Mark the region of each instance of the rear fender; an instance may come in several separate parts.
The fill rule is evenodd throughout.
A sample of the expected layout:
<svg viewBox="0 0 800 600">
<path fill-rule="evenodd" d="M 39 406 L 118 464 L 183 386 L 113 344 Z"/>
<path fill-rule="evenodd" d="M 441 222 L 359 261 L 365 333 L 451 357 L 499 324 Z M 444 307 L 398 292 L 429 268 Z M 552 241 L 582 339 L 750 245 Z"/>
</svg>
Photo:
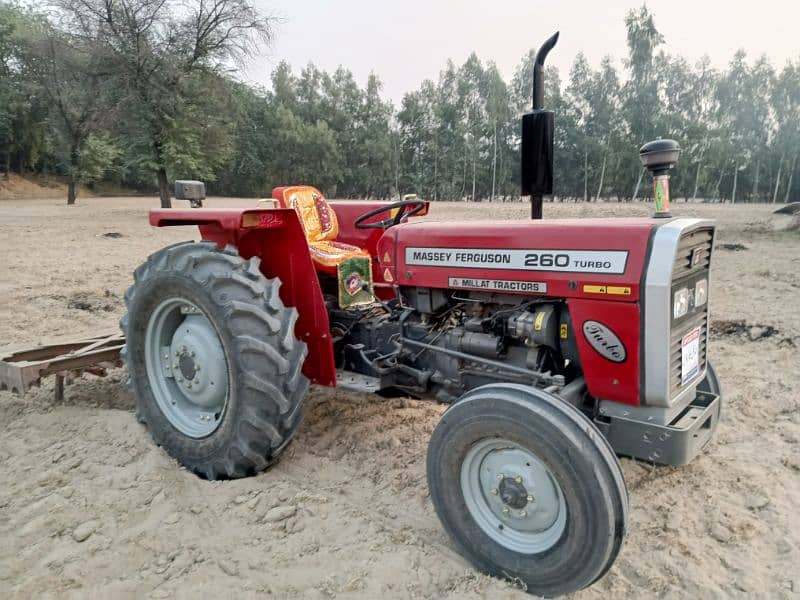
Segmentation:
<svg viewBox="0 0 800 600">
<path fill-rule="evenodd" d="M 260 271 L 268 278 L 279 277 L 282 283 L 280 295 L 285 305 L 297 307 L 298 318 L 295 330 L 296 337 L 307 344 L 308 352 L 302 372 L 313 382 L 321 385 L 335 386 L 336 376 L 327 310 L 303 230 L 294 209 L 155 209 L 150 211 L 150 224 L 157 226 L 198 225 L 203 240 L 213 241 L 222 247 L 228 244 L 236 246 L 241 256 L 247 259 L 257 255 L 261 260 Z"/>
</svg>

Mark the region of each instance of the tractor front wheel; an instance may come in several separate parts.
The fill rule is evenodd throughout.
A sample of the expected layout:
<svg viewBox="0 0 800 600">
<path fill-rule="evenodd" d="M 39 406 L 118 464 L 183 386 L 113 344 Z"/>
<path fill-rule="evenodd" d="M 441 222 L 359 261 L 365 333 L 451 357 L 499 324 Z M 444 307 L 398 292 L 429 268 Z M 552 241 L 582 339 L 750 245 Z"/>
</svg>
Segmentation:
<svg viewBox="0 0 800 600">
<path fill-rule="evenodd" d="M 432 501 L 443 526 L 464 555 L 483 572 L 520 583 L 531 593 L 551 597 L 572 592 L 592 584 L 610 568 L 620 549 L 626 529 L 628 499 L 621 468 L 609 444 L 592 423 L 574 407 L 541 390 L 516 384 L 490 384 L 468 392 L 445 412 L 430 441 L 427 460 L 428 483 Z"/>
<path fill-rule="evenodd" d="M 126 339 L 124 354 L 132 388 L 138 402 L 138 417 L 147 425 L 155 441 L 188 469 L 209 479 L 242 477 L 263 470 L 274 460 L 293 437 L 299 425 L 308 382 L 301 372 L 307 349 L 295 336 L 296 309 L 285 307 L 279 296 L 280 280 L 265 278 L 259 270 L 259 258 L 243 259 L 232 246 L 221 250 L 212 242 L 188 242 L 161 249 L 134 272 L 135 282 L 125 295 L 128 312 L 121 323 Z"/>
</svg>

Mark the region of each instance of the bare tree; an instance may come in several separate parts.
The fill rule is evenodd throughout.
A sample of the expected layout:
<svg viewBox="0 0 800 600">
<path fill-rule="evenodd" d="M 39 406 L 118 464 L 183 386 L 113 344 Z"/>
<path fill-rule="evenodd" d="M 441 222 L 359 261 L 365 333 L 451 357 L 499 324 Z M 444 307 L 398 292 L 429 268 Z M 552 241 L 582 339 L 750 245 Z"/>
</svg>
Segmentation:
<svg viewBox="0 0 800 600">
<path fill-rule="evenodd" d="M 167 171 L 170 163 L 195 163 L 191 159 L 203 151 L 196 146 L 175 144 L 172 137 L 189 128 L 201 129 L 204 123 L 192 121 L 198 113 L 187 109 L 197 97 L 199 82 L 205 76 L 222 74 L 231 64 L 239 64 L 256 53 L 260 44 L 270 43 L 274 18 L 261 15 L 250 0 L 196 0 L 189 2 L 174 0 L 53 0 L 66 27 L 92 45 L 118 87 L 118 102 L 144 141 L 150 156 L 149 163 L 155 171 L 162 207 L 170 207 L 170 194 Z"/>
<path fill-rule="evenodd" d="M 29 43 L 25 63 L 26 74 L 36 86 L 36 90 L 46 98 L 51 108 L 51 119 L 58 134 L 56 138 L 63 142 L 63 156 L 67 167 L 68 186 L 67 205 L 75 204 L 77 182 L 87 180 L 87 159 L 96 158 L 88 156 L 87 145 L 93 133 L 98 132 L 114 120 L 114 111 L 108 105 L 104 89 L 108 83 L 108 74 L 98 69 L 91 48 L 78 39 L 56 30 L 45 23 L 41 23 Z"/>
</svg>

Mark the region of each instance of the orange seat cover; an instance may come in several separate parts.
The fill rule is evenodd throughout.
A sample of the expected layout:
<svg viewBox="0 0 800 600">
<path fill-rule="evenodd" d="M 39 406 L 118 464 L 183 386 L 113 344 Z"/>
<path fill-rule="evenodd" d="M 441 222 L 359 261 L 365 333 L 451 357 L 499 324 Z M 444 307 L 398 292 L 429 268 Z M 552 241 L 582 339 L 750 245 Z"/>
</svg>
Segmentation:
<svg viewBox="0 0 800 600">
<path fill-rule="evenodd" d="M 273 195 L 283 207 L 293 207 L 297 213 L 306 236 L 312 258 L 317 263 L 326 267 L 335 267 L 343 261 L 355 257 L 370 257 L 368 252 L 356 246 L 336 241 L 339 229 L 336 213 L 319 190 L 311 186 L 290 186 L 273 190 Z"/>
</svg>

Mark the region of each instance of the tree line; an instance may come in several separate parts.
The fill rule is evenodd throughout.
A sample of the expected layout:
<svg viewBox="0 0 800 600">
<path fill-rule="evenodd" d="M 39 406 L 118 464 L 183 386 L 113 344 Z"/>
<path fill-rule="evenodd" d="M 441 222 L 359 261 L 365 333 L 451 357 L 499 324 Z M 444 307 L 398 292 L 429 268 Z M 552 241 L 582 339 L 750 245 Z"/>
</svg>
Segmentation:
<svg viewBox="0 0 800 600">
<path fill-rule="evenodd" d="M 436 81 L 426 80 L 395 107 L 381 93 L 381 80 L 373 73 L 362 88 L 346 67 L 328 73 L 310 64 L 297 74 L 283 61 L 273 71 L 269 90 L 235 80 L 235 69 L 273 39 L 274 23 L 244 0 L 55 0 L 47 14 L 0 1 L 0 155 L 5 171 L 55 173 L 68 177 L 70 203 L 75 201 L 75 184 L 104 180 L 142 191 L 159 190 L 163 204 L 168 205 L 170 181 L 176 178 L 204 179 L 213 194 L 264 197 L 274 185 L 304 182 L 319 186 L 328 196 L 388 198 L 411 192 L 433 200 L 518 199 L 519 190 L 519 115 L 530 109 L 534 50 L 523 57 L 510 81 L 505 81 L 494 62 L 482 62 L 474 53 L 461 65 L 448 61 Z M 660 137 L 676 138 L 684 151 L 672 179 L 672 197 L 739 202 L 786 202 L 799 197 L 800 180 L 796 175 L 800 150 L 800 58 L 776 69 L 764 56 L 751 61 L 741 49 L 724 69 L 713 69 L 707 57 L 694 64 L 666 50 L 652 13 L 644 5 L 625 17 L 628 50 L 620 71 L 608 56 L 596 68 L 580 53 L 564 79 L 552 65 L 545 69 L 545 107 L 556 112 L 555 193 L 559 199 L 637 199 L 648 194 L 637 152 L 642 143 Z"/>
</svg>

